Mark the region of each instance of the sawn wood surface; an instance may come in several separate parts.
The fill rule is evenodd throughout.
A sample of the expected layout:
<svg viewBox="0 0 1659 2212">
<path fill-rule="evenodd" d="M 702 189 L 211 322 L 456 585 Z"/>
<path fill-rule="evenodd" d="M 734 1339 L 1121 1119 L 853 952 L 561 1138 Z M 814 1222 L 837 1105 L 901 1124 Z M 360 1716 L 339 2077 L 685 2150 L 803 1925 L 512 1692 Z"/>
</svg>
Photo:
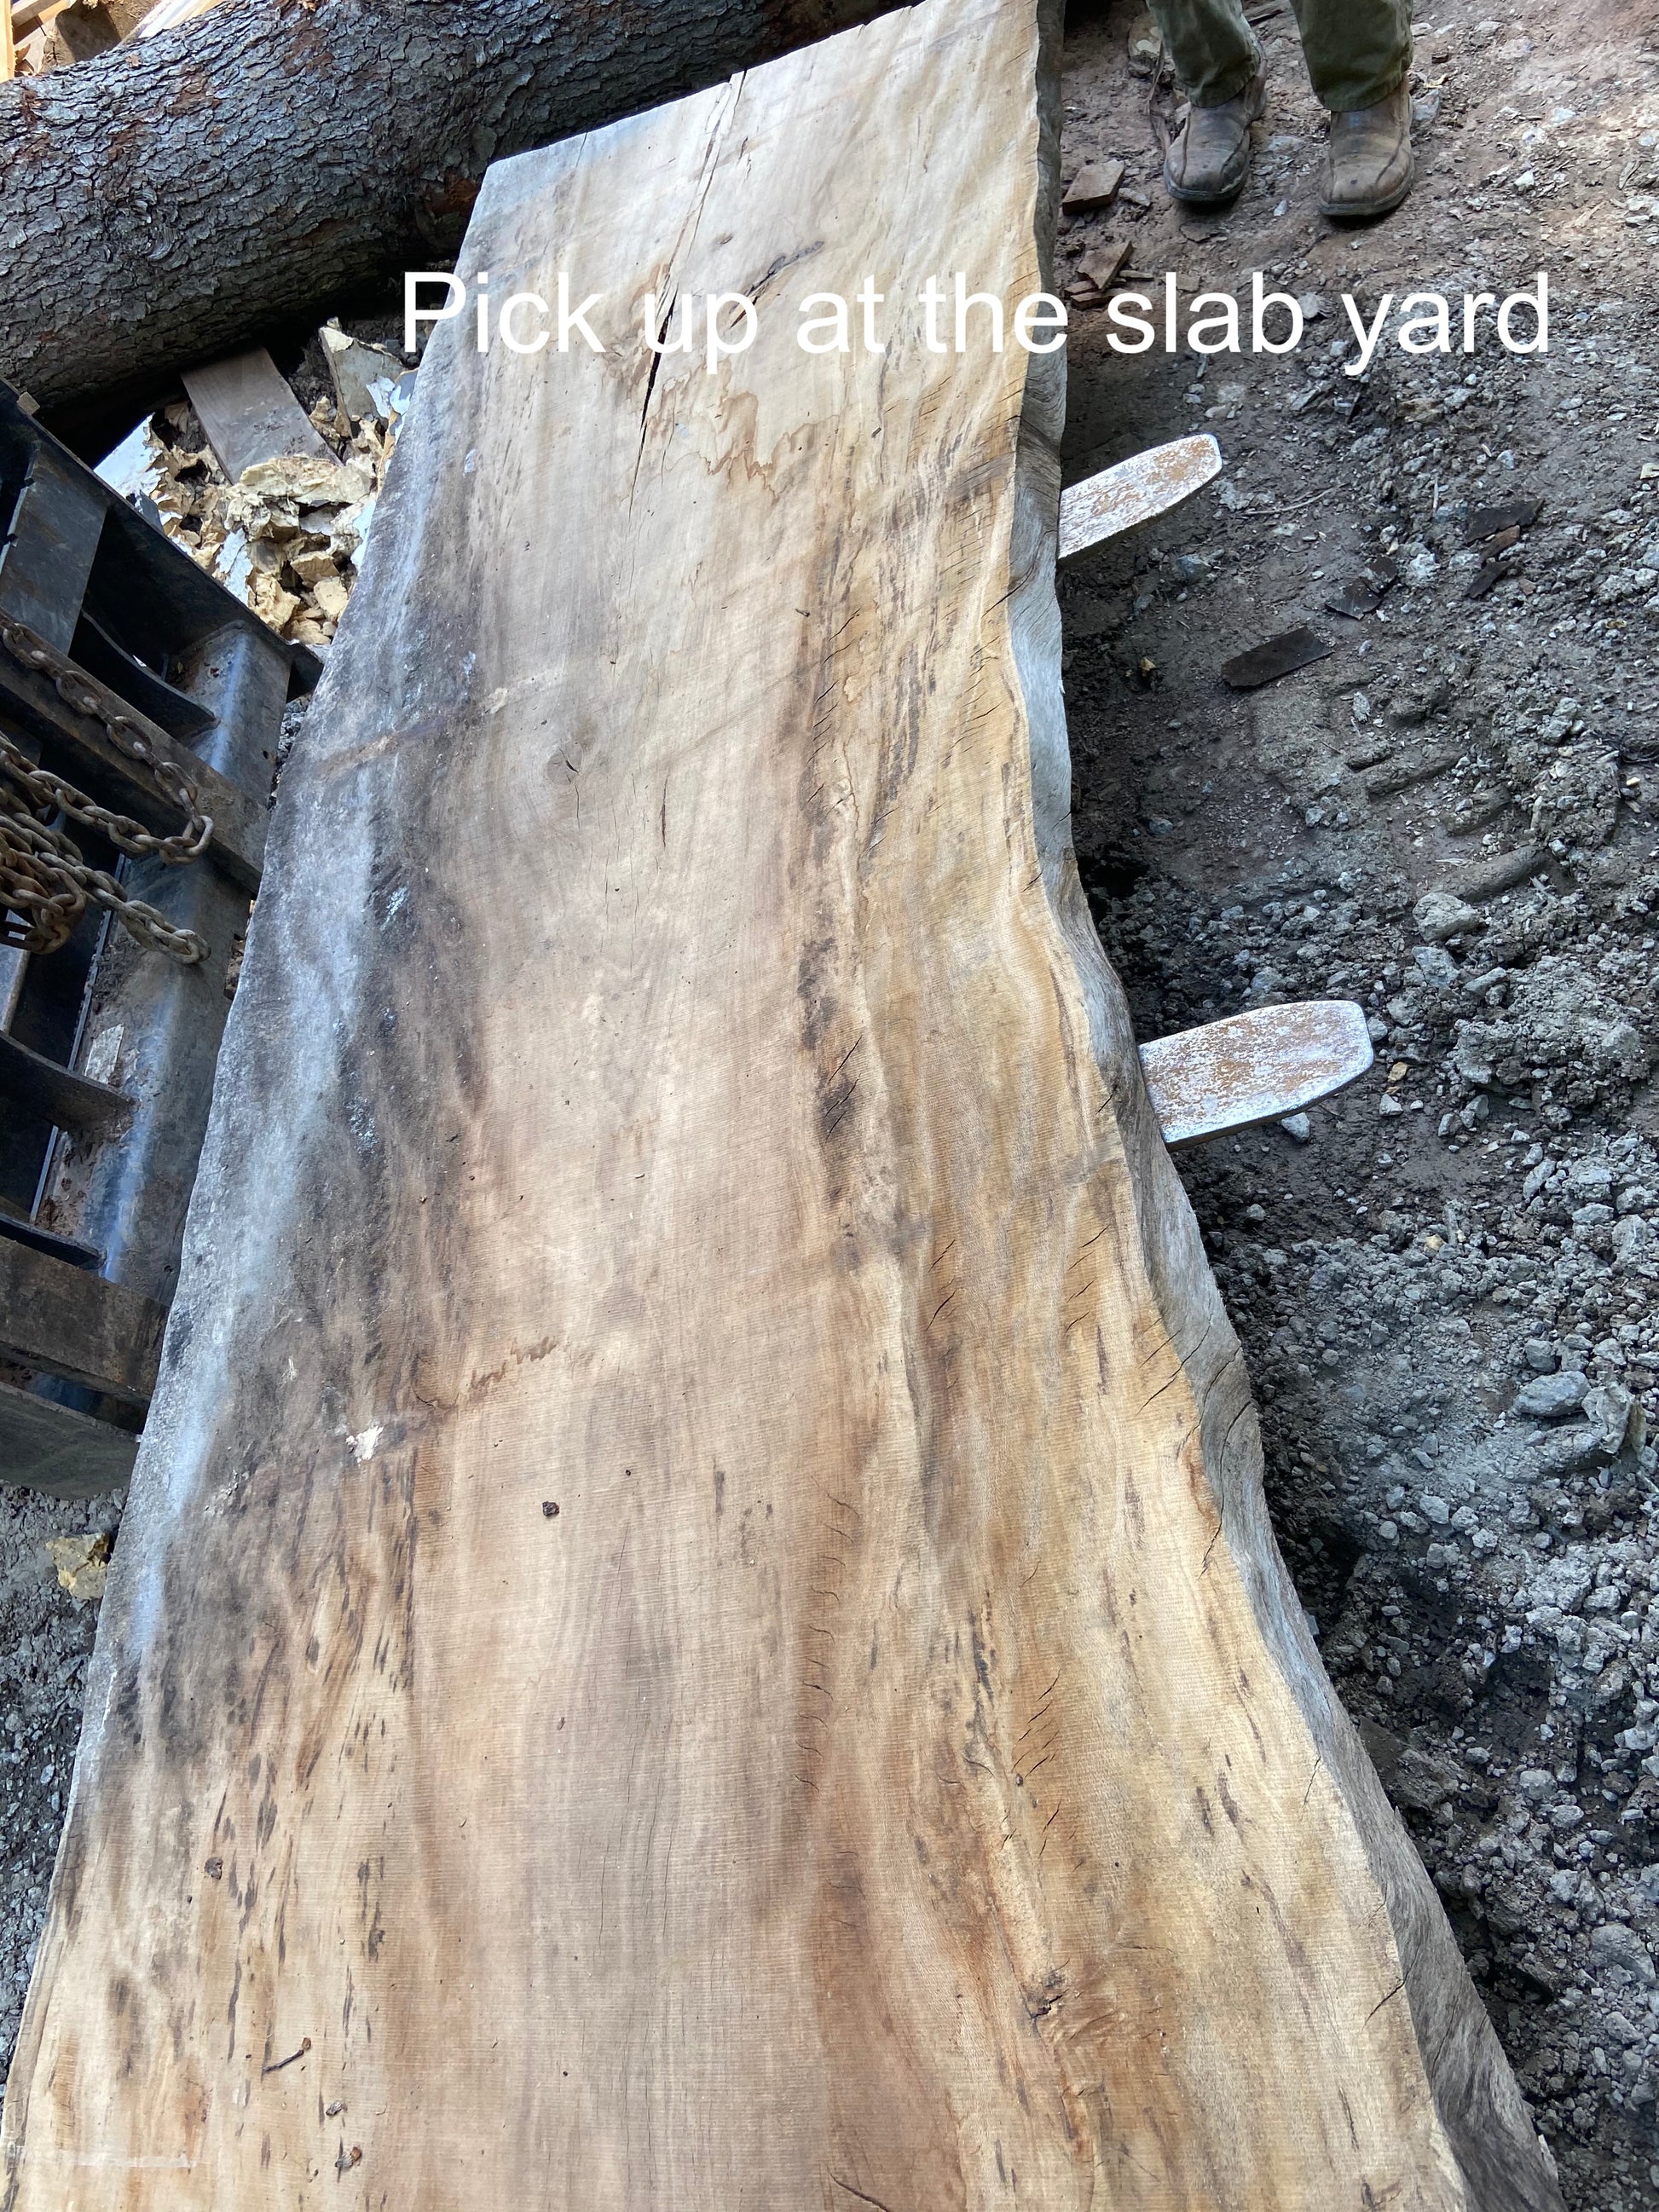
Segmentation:
<svg viewBox="0 0 1659 2212">
<path fill-rule="evenodd" d="M 720 88 L 494 171 L 463 264 L 509 289 L 605 290 L 606 354 L 479 355 L 459 323 L 434 339 L 349 617 L 284 782 L 155 1403 L 104 1607 L 68 1827 L 4 2113 L 9 2212 L 190 2212 L 266 2206 L 576 2212 L 1497 2212 L 1559 2202 L 1431 1890 L 1329 1689 L 1267 1526 L 1249 1391 L 1071 863 L 1054 590 L 1060 361 L 926 350 L 913 301 L 929 272 L 1017 301 L 1039 288 L 1055 184 L 1054 32 L 1024 0 L 931 0 Z M 644 347 L 632 301 L 720 291 L 758 301 L 758 342 L 718 368 Z M 794 341 L 806 292 L 854 293 L 869 272 L 888 298 L 882 352 L 811 358 Z"/>
</svg>

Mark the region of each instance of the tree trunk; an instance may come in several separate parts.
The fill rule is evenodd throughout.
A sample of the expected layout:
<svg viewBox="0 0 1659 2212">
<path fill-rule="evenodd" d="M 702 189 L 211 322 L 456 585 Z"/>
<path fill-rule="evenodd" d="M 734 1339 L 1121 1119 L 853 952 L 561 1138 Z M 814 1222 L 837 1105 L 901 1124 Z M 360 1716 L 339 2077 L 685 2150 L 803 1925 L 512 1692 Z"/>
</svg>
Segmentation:
<svg viewBox="0 0 1659 2212">
<path fill-rule="evenodd" d="M 0 374 L 33 395 L 51 427 L 90 452 L 175 385 L 179 371 L 277 332 L 304 330 L 398 274 L 453 253 L 487 163 L 685 94 L 884 11 L 894 0 L 231 0 L 188 25 L 46 76 L 0 84 L 0 238 L 5 240 L 6 282 L 0 306 Z"/>
<path fill-rule="evenodd" d="M 66 1835 L 4 2111 L 9 2210 L 190 2212 L 272 2203 L 580 2212 L 1559 2212 L 1559 2197 L 1434 1893 L 1331 1690 L 1267 1527 L 1249 1391 L 1070 856 L 1054 563 L 1062 364 L 974 334 L 969 358 L 928 349 L 917 295 L 945 271 L 1013 307 L 1040 288 L 1056 177 L 1058 86 L 1030 0 L 932 1 L 683 105 L 495 171 L 475 215 L 469 258 L 544 295 L 571 269 L 607 351 L 479 356 L 459 323 L 438 333 L 335 653 L 288 772 L 220 1077 L 162 1373 L 104 1605 Z M 634 301 L 754 299 L 756 342 L 719 363 L 647 349 Z M 795 341 L 806 294 L 854 295 L 872 275 L 883 352 L 806 353 Z"/>
</svg>

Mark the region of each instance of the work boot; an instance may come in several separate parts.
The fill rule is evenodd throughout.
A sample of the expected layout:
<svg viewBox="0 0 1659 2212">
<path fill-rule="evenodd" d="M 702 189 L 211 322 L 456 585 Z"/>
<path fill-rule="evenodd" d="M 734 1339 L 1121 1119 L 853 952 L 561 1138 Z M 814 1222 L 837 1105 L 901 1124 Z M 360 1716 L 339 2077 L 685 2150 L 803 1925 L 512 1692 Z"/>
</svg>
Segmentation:
<svg viewBox="0 0 1659 2212">
<path fill-rule="evenodd" d="M 1383 216 L 1401 204 L 1413 182 L 1413 161 L 1411 134 L 1411 99 L 1408 84 L 1403 81 L 1395 92 L 1373 106 L 1331 115 L 1328 153 L 1320 209 L 1327 217 L 1341 222 L 1356 222 Z"/>
<path fill-rule="evenodd" d="M 1225 205 L 1237 198 L 1247 178 L 1251 149 L 1250 126 L 1261 115 L 1265 103 L 1265 76 L 1259 71 L 1242 94 L 1218 106 L 1190 106 L 1186 124 L 1168 150 L 1163 174 L 1170 196 L 1177 202 L 1201 208 Z"/>
</svg>

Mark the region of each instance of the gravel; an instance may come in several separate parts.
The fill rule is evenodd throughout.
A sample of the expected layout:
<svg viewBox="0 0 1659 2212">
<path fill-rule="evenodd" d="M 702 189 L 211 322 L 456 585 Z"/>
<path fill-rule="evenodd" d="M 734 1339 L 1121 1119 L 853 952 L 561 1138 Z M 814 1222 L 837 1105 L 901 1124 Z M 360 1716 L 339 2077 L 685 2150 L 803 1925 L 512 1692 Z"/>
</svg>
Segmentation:
<svg viewBox="0 0 1659 2212">
<path fill-rule="evenodd" d="M 1249 276 L 1334 303 L 1295 357 L 1115 356 L 1099 311 L 1080 312 L 1071 338 L 1067 480 L 1168 437 L 1213 429 L 1228 464 L 1212 492 L 1071 565 L 1060 581 L 1080 875 L 1145 1037 L 1268 1004 L 1329 995 L 1364 1006 L 1378 1057 L 1370 1078 L 1303 1117 L 1182 1155 L 1179 1163 L 1256 1386 L 1274 1525 L 1330 1671 L 1422 1856 L 1577 2212 L 1659 2206 L 1659 356 L 1650 249 L 1659 207 L 1659 52 L 1626 21 L 1522 4 L 1501 23 L 1452 3 L 1420 35 L 1418 70 L 1440 94 L 1407 208 L 1370 232 L 1334 233 L 1313 210 L 1321 127 L 1284 18 L 1266 28 L 1273 87 L 1253 181 L 1231 214 L 1202 221 L 1164 205 L 1146 118 L 1151 63 L 1133 61 L 1113 11 L 1070 27 L 1063 162 L 1116 155 L 1152 204 L 1115 214 L 1138 272 L 1177 271 L 1183 289 L 1248 292 Z M 1516 289 L 1551 270 L 1553 335 L 1548 357 L 1378 356 L 1364 379 L 1344 378 L 1342 293 Z M 1334 650 L 1244 699 L 1218 679 L 1232 657 L 1305 623 Z M 1468 596 L 1496 509 L 1528 517 L 1493 587 Z M 1093 217 L 1066 231 L 1060 276 L 1092 234 Z"/>
<path fill-rule="evenodd" d="M 76 1601 L 61 1585 L 49 1544 L 52 1538 L 114 1532 L 119 1525 L 118 1500 L 68 1503 L 0 1488 L 0 2050 L 9 2055 L 40 1930 L 79 1729 L 86 1662 L 93 1644 L 96 1601 Z"/>
</svg>

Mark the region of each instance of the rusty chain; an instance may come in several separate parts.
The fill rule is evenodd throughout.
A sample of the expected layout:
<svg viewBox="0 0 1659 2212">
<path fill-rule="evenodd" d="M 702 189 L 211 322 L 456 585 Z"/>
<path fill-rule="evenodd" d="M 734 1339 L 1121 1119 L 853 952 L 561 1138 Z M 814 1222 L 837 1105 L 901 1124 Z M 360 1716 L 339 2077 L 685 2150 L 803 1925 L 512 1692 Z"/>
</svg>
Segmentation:
<svg viewBox="0 0 1659 2212">
<path fill-rule="evenodd" d="M 160 836 L 130 817 L 108 810 L 32 759 L 0 732 L 0 943 L 40 954 L 54 951 L 66 942 L 89 903 L 115 914 L 135 940 L 186 965 L 203 960 L 209 948 L 198 933 L 173 925 L 158 909 L 132 897 L 112 876 L 88 866 L 71 839 L 46 819 L 54 811 L 96 830 L 131 856 L 155 858 L 171 866 L 198 859 L 210 840 L 213 822 L 198 810 L 196 791 L 174 764 L 159 758 L 141 726 L 120 710 L 112 710 L 78 670 L 24 624 L 0 614 L 0 643 L 21 666 L 46 674 L 70 711 L 96 721 L 118 750 L 146 769 L 157 788 L 187 817 L 184 831 Z"/>
<path fill-rule="evenodd" d="M 194 852 L 164 853 L 160 844 L 155 848 L 161 858 L 194 859 L 207 844 L 213 824 L 196 810 L 197 792 L 174 764 L 158 757 L 137 720 L 118 708 L 112 709 L 82 672 L 23 623 L 0 613 L 0 643 L 20 665 L 47 676 L 64 704 L 76 715 L 97 722 L 116 749 L 146 769 L 160 791 L 186 816 L 189 826 L 183 836 L 195 845 Z"/>
</svg>

